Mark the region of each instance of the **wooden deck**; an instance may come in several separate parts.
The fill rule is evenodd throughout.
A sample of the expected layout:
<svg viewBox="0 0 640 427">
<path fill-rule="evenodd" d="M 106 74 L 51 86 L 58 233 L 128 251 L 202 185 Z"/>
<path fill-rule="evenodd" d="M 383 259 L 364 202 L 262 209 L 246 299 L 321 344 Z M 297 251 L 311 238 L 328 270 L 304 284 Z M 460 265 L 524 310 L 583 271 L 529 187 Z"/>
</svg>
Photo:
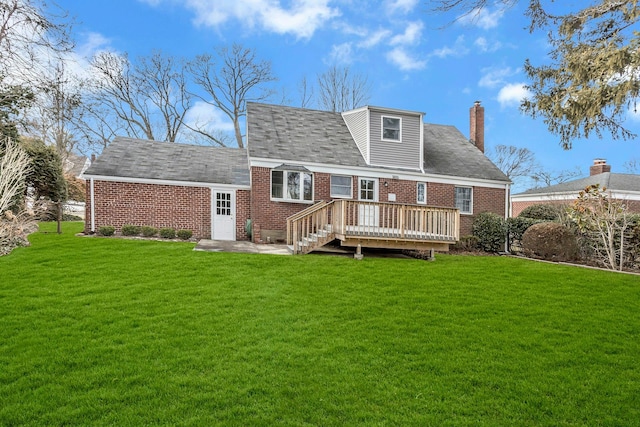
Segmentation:
<svg viewBox="0 0 640 427">
<path fill-rule="evenodd" d="M 342 246 L 356 246 L 382 248 L 447 251 L 450 245 L 456 243 L 459 238 L 459 211 L 454 208 L 444 208 L 414 205 L 346 200 L 335 200 L 330 202 L 319 202 L 287 219 L 287 244 L 293 247 L 293 253 L 307 253 L 334 240 L 339 240 Z"/>
</svg>

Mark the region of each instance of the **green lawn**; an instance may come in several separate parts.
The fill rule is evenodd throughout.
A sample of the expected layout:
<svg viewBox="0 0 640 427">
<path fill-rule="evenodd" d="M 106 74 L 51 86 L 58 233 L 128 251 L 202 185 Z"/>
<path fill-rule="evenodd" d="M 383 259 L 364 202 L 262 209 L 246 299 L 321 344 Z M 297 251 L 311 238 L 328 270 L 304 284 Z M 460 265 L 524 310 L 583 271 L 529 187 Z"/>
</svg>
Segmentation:
<svg viewBox="0 0 640 427">
<path fill-rule="evenodd" d="M 67 222 L 62 235 L 54 234 L 55 224 L 31 236 L 32 245 L 0 259 L 0 426 L 33 425 L 353 426 L 357 425 L 390 426 L 640 426 L 640 277 L 503 257 L 438 256 L 436 261 L 315 256 L 284 256 L 193 252 L 193 244 L 75 237 L 82 225 Z"/>
</svg>

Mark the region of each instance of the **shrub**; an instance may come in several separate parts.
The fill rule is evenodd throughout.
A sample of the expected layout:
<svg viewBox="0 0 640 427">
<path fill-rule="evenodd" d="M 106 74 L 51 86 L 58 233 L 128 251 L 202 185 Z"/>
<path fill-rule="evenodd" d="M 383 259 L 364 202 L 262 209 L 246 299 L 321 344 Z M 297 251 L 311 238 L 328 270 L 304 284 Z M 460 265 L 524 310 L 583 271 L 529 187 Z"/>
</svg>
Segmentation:
<svg viewBox="0 0 640 427">
<path fill-rule="evenodd" d="M 532 225 L 523 233 L 522 244 L 524 251 L 527 256 L 539 257 L 546 260 L 555 261 L 571 261 L 577 259 L 578 250 L 578 246 L 576 237 L 569 228 L 561 224 L 553 222 L 545 222 Z"/>
<path fill-rule="evenodd" d="M 192 232 L 191 230 L 178 230 L 176 234 L 178 235 L 176 236 L 183 240 L 187 240 L 191 238 L 193 233 Z"/>
<path fill-rule="evenodd" d="M 159 234 L 162 238 L 171 239 L 175 238 L 176 234 L 175 230 L 176 229 L 168 227 L 164 227 L 166 228 L 162 228 L 159 230 Z"/>
<path fill-rule="evenodd" d="M 464 235 L 466 236 L 461 236 L 460 240 L 452 247 L 455 250 L 474 250 L 478 248 L 479 242 L 479 237 L 472 235 Z"/>
<path fill-rule="evenodd" d="M 102 236 L 110 236 L 114 235 L 115 231 L 115 227 L 111 226 L 102 226 L 98 228 L 98 234 Z"/>
<path fill-rule="evenodd" d="M 518 215 L 518 217 L 527 218 L 538 220 L 549 221 L 554 221 L 559 219 L 562 210 L 561 206 L 552 204 L 539 204 L 537 205 L 533 205 L 526 208 Z"/>
<path fill-rule="evenodd" d="M 129 236 L 135 236 L 140 234 L 141 232 L 141 228 L 142 227 L 134 225 L 126 224 L 122 226 L 121 231 L 122 235 Z"/>
<path fill-rule="evenodd" d="M 478 214 L 474 220 L 472 228 L 474 237 L 475 235 L 478 239 L 478 245 L 480 249 L 489 252 L 497 252 L 503 249 L 504 245 L 506 230 L 504 219 L 498 215 L 490 212 L 483 212 Z"/>
<path fill-rule="evenodd" d="M 525 231 L 531 226 L 543 221 L 527 217 L 516 217 L 508 218 L 506 222 L 506 226 L 511 240 L 516 240 L 520 241 Z"/>
<path fill-rule="evenodd" d="M 141 232 L 144 237 L 151 237 L 155 236 L 158 232 L 158 229 L 154 227 L 148 226 L 142 226 L 141 228 Z"/>
</svg>

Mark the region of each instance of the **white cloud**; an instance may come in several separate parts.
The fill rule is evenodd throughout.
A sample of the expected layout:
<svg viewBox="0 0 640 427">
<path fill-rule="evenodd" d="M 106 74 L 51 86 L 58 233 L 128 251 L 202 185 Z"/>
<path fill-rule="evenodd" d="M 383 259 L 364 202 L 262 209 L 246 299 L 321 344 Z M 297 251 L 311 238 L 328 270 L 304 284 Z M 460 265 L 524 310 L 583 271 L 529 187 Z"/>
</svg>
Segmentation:
<svg viewBox="0 0 640 427">
<path fill-rule="evenodd" d="M 495 87 L 502 84 L 506 82 L 506 79 L 518 73 L 520 70 L 512 70 L 511 67 L 499 68 L 495 68 L 491 67 L 482 69 L 483 75 L 479 81 L 477 86 L 489 88 Z"/>
<path fill-rule="evenodd" d="M 403 71 L 411 71 L 420 70 L 425 68 L 427 64 L 427 60 L 419 60 L 413 57 L 404 49 L 400 47 L 396 47 L 387 53 L 387 59 L 393 64 L 399 67 Z"/>
<path fill-rule="evenodd" d="M 421 36 L 424 25 L 421 21 L 415 21 L 409 23 L 406 28 L 404 33 L 396 35 L 391 39 L 390 44 L 395 46 L 396 45 L 401 45 L 414 44 L 419 41 Z"/>
<path fill-rule="evenodd" d="M 219 131 L 233 131 L 234 129 L 233 123 L 218 109 L 209 104 L 202 101 L 198 101 L 189 109 L 184 120 L 189 126 L 197 128 L 205 128 L 210 131 L 218 130 Z"/>
<path fill-rule="evenodd" d="M 287 2 L 279 0 L 186 0 L 185 4 L 187 8 L 193 11 L 196 17 L 194 21 L 198 25 L 217 27 L 233 20 L 249 28 L 258 28 L 279 34 L 291 34 L 299 38 L 311 38 L 316 30 L 320 29 L 330 20 L 340 15 L 340 10 L 329 6 L 330 0 L 294 0 Z M 164 0 L 143 0 L 153 6 L 159 6 Z"/>
<path fill-rule="evenodd" d="M 392 14 L 398 12 L 406 14 L 410 13 L 415 7 L 418 3 L 418 0 L 390 0 L 387 6 L 388 11 Z"/>
<path fill-rule="evenodd" d="M 436 56 L 441 58 L 445 58 L 449 56 L 463 56 L 469 53 L 469 48 L 466 46 L 463 34 L 456 39 L 456 40 L 453 46 L 446 46 L 439 49 L 434 50 L 431 54 L 432 56 Z"/>
<path fill-rule="evenodd" d="M 504 13 L 504 9 L 498 9 L 492 12 L 486 7 L 479 9 L 474 9 L 467 14 L 459 17 L 459 22 L 468 25 L 474 25 L 483 29 L 488 30 L 497 27 Z"/>
<path fill-rule="evenodd" d="M 493 44 L 489 44 L 489 42 L 483 37 L 479 37 L 474 41 L 474 45 L 478 48 L 480 52 L 494 52 L 498 50 L 502 47 L 502 43 L 498 42 L 500 41 L 493 42 Z"/>
<path fill-rule="evenodd" d="M 362 42 L 358 43 L 358 47 L 368 49 L 374 47 L 382 42 L 389 37 L 392 33 L 391 31 L 383 29 L 379 29 L 366 37 Z"/>
<path fill-rule="evenodd" d="M 350 64 L 353 59 L 353 51 L 351 43 L 348 42 L 337 45 L 333 45 L 329 54 L 328 63 L 331 64 Z"/>
<path fill-rule="evenodd" d="M 530 92 L 526 89 L 524 83 L 515 83 L 513 84 L 508 84 L 501 88 L 498 94 L 497 99 L 501 106 L 502 107 L 519 106 L 522 100 L 530 96 Z"/>
</svg>

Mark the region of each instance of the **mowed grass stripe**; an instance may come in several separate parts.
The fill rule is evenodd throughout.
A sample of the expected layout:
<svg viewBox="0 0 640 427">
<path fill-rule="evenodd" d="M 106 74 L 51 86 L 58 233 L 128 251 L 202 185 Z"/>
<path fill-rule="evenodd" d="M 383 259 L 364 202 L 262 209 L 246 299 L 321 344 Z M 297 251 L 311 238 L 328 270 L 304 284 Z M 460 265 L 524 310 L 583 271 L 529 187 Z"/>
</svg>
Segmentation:
<svg viewBox="0 0 640 427">
<path fill-rule="evenodd" d="M 640 282 L 639 277 L 500 257 L 438 256 L 436 262 L 402 259 L 354 259 L 311 255 L 290 257 L 264 255 L 194 252 L 190 243 L 74 237 L 82 225 L 67 222 L 62 235 L 54 234 L 55 225 L 43 224 L 42 231 L 31 236 L 32 245 L 0 259 L 0 425 L 440 425 L 640 425 L 640 318 Z"/>
</svg>

